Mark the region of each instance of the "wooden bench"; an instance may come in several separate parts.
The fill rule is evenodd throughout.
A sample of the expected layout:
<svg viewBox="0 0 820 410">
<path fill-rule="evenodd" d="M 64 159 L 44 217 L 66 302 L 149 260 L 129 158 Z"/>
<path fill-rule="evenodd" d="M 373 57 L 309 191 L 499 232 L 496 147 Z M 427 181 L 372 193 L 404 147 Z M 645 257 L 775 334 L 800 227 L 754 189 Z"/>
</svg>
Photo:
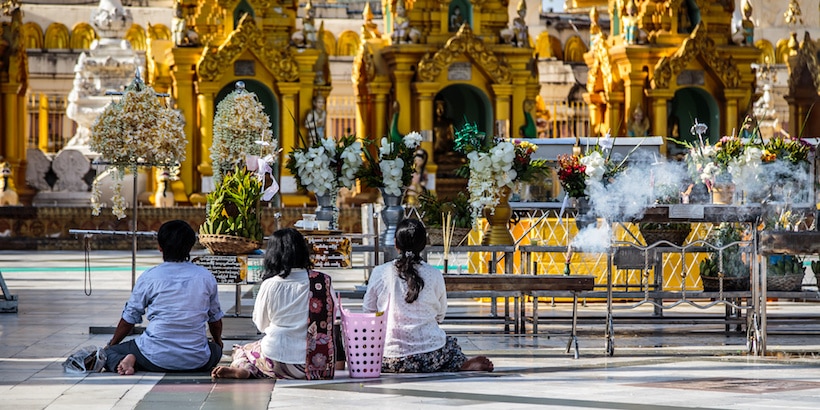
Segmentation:
<svg viewBox="0 0 820 410">
<path fill-rule="evenodd" d="M 570 292 L 573 298 L 572 311 L 572 325 L 570 337 L 567 346 L 567 354 L 575 346 L 575 358 L 579 357 L 577 337 L 577 296 L 579 292 L 593 290 L 595 275 L 512 275 L 464 274 L 460 275 L 444 275 L 447 292 L 469 292 L 473 291 L 496 292 L 517 292 L 517 299 L 526 294 L 534 294 L 545 291 L 561 291 Z M 520 313 L 518 313 L 518 302 L 516 302 L 516 332 L 526 333 L 524 309 L 523 302 L 520 306 Z M 533 298 L 533 332 L 536 333 L 538 320 L 537 297 Z"/>
</svg>

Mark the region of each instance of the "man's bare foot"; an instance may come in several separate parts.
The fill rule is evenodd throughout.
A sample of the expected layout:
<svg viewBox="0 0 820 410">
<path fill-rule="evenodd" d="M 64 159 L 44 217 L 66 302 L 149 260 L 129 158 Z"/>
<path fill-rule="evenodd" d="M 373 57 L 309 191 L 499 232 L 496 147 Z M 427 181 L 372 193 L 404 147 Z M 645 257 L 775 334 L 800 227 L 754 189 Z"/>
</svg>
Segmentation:
<svg viewBox="0 0 820 410">
<path fill-rule="evenodd" d="M 132 354 L 127 354 L 120 362 L 117 367 L 117 372 L 121 375 L 133 375 L 135 371 L 134 366 L 136 361 L 136 357 Z"/>
<path fill-rule="evenodd" d="M 249 378 L 251 374 L 248 370 L 242 368 L 225 366 L 217 366 L 212 370 L 211 375 L 214 378 L 226 378 L 245 379 Z"/>
<path fill-rule="evenodd" d="M 485 356 L 477 356 L 467 360 L 460 368 L 461 371 L 483 371 L 492 372 L 494 368 L 493 363 Z"/>
</svg>

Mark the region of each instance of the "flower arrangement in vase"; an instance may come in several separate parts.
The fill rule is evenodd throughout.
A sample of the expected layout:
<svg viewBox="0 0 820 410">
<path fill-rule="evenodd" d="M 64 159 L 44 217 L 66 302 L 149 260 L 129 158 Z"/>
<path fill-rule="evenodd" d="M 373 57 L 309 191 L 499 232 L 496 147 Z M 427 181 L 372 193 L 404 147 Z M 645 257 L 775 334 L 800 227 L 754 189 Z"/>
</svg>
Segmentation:
<svg viewBox="0 0 820 410">
<path fill-rule="evenodd" d="M 712 145 L 704 136 L 707 129 L 706 125 L 696 122 L 691 131 L 698 138 L 693 142 L 672 140 L 688 148 L 686 160 L 690 172 L 695 180 L 701 181 L 713 194 L 714 199 L 722 193 L 733 193 L 735 185 L 745 193 L 744 200 L 751 202 L 767 202 L 773 199 L 782 200 L 794 195 L 810 182 L 807 170 L 812 147 L 801 139 L 781 135 L 775 136 L 764 142 L 760 136 L 758 130 L 747 133 L 748 138 L 740 138 L 736 136 L 725 136 Z M 720 203 L 732 203 L 727 197 L 713 200 Z M 753 121 L 747 117 L 747 122 Z"/>
<path fill-rule="evenodd" d="M 285 166 L 292 172 L 299 188 L 313 192 L 319 205 L 316 216 L 320 220 L 326 220 L 330 222 L 331 229 L 338 229 L 338 209 L 336 205 L 339 189 L 344 188 L 351 189 L 355 184 L 358 173 L 363 163 L 361 142 L 357 141 L 355 135 L 348 135 L 337 140 L 332 137 L 327 137 L 315 140 L 312 146 L 304 145 L 300 148 L 294 148 L 290 153 Z"/>
<path fill-rule="evenodd" d="M 348 135 L 337 140 L 332 137 L 326 137 L 315 141 L 313 145 L 293 149 L 289 154 L 286 166 L 294 176 L 299 187 L 312 192 L 318 196 L 335 195 L 340 187 L 351 189 L 355 184 L 359 171 L 363 164 L 361 142 L 357 141 L 355 135 Z"/>
<path fill-rule="evenodd" d="M 378 148 L 378 156 L 374 156 L 369 149 L 364 149 L 365 163 L 358 175 L 364 184 L 370 187 L 382 189 L 384 194 L 401 197 L 406 187 L 410 184 L 414 170 L 414 159 L 415 151 L 419 148 L 422 137 L 420 133 L 413 131 L 402 137 L 395 136 L 381 138 Z M 375 141 L 367 139 L 366 144 L 370 146 L 375 145 Z"/>
<path fill-rule="evenodd" d="M 476 124 L 468 123 L 455 132 L 455 151 L 467 155 L 468 163 L 457 171 L 460 175 L 468 178 L 468 188 L 472 219 L 475 223 L 487 207 L 492 211 L 510 194 L 512 188 L 516 182 L 528 182 L 549 176 L 550 169 L 545 159 L 532 159 L 532 155 L 538 147 L 527 141 L 491 137 L 480 131 Z"/>
<path fill-rule="evenodd" d="M 612 148 L 615 140 L 607 133 L 603 138 L 599 138 L 595 146 L 589 147 L 584 154 L 563 154 L 558 156 L 558 167 L 557 174 L 561 185 L 568 198 L 583 198 L 589 196 L 589 189 L 592 184 L 606 184 L 613 178 L 625 170 L 629 154 L 617 161 L 612 158 Z M 632 149 L 637 149 L 639 144 Z"/>
<path fill-rule="evenodd" d="M 168 167 L 176 165 L 185 160 L 186 155 L 185 150 L 187 142 L 183 127 L 183 119 L 177 111 L 162 105 L 154 89 L 144 83 L 138 76 L 125 88 L 121 98 L 109 104 L 97 118 L 91 128 L 90 149 L 100 154 L 100 161 L 116 168 L 112 211 L 120 219 L 125 217 L 126 204 L 121 192 L 121 182 L 127 169 L 136 174 L 137 166 L 155 166 Z M 99 215 L 101 206 L 98 182 L 96 179 L 91 189 L 92 215 Z"/>
</svg>

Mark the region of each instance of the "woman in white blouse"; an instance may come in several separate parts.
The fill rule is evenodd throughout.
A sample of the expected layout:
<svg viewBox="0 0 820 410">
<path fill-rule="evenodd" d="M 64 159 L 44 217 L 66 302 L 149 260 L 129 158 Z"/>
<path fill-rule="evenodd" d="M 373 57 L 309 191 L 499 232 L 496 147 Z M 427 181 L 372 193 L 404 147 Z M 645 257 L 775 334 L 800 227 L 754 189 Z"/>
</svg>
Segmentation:
<svg viewBox="0 0 820 410">
<path fill-rule="evenodd" d="M 335 301 L 330 276 L 313 270 L 308 246 L 303 236 L 294 228 L 286 228 L 274 232 L 270 237 L 264 260 L 265 274 L 256 299 L 253 312 L 253 322 L 264 335 L 261 340 L 234 347 L 231 366 L 218 366 L 211 372 L 214 378 L 266 378 L 318 380 L 334 378 L 335 352 L 333 326 L 335 310 Z"/>
<path fill-rule="evenodd" d="M 395 241 L 399 254 L 396 260 L 380 265 L 373 270 L 363 302 L 363 310 L 367 312 L 386 311 L 388 315 L 387 330 L 382 366 L 382 372 L 441 372 L 464 371 L 493 371 L 493 363 L 486 356 L 466 357 L 454 337 L 447 336 L 439 326 L 446 314 L 447 300 L 444 280 L 440 271 L 423 261 L 420 255 L 427 243 L 426 230 L 420 220 L 406 219 L 399 223 L 396 230 Z"/>
</svg>

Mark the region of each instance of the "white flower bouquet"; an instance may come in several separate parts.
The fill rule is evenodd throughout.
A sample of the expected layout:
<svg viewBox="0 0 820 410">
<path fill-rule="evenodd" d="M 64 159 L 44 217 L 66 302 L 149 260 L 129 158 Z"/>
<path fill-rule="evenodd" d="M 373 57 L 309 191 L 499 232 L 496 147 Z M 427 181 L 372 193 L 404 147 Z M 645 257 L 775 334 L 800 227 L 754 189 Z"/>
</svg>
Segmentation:
<svg viewBox="0 0 820 410">
<path fill-rule="evenodd" d="M 468 123 L 456 132 L 455 139 L 455 150 L 465 154 L 470 162 L 466 170 L 460 169 L 459 174 L 468 177 L 468 189 L 470 196 L 471 213 L 474 221 L 478 220 L 485 208 L 494 209 L 500 202 L 500 196 L 505 189 L 512 189 L 517 180 L 527 182 L 538 178 L 545 177 L 549 174 L 548 164 L 542 159 L 532 159 L 532 155 L 538 147 L 528 142 L 488 137 L 485 133 L 479 131 L 476 125 Z"/>
<path fill-rule="evenodd" d="M 357 178 L 357 174 L 363 163 L 361 142 L 357 141 L 355 135 L 349 135 L 336 140 L 332 137 L 321 139 L 309 147 L 297 148 L 291 151 L 286 166 L 294 176 L 299 186 L 319 196 L 334 194 L 342 187 L 349 189 L 353 187 Z"/>
<path fill-rule="evenodd" d="M 378 158 L 373 157 L 369 150 L 364 151 L 367 162 L 358 175 L 367 186 L 383 189 L 386 194 L 398 196 L 402 195 L 404 187 L 409 186 L 414 170 L 413 157 L 420 144 L 422 137 L 419 132 L 411 132 L 403 137 L 381 138 L 378 150 Z M 371 139 L 367 144 L 375 144 Z"/>
<path fill-rule="evenodd" d="M 183 129 L 184 125 L 183 117 L 175 110 L 163 106 L 153 88 L 144 84 L 139 77 L 135 77 L 134 81 L 127 86 L 121 98 L 109 104 L 95 121 L 91 128 L 90 149 L 100 154 L 100 160 L 104 163 L 116 167 L 114 193 L 112 200 L 112 212 L 120 219 L 125 217 L 126 204 L 121 194 L 121 182 L 127 167 L 136 172 L 136 166 L 159 166 L 168 167 L 176 165 L 185 160 L 187 140 Z M 92 188 L 92 215 L 99 215 L 101 206 L 99 188 L 96 180 Z"/>
</svg>

